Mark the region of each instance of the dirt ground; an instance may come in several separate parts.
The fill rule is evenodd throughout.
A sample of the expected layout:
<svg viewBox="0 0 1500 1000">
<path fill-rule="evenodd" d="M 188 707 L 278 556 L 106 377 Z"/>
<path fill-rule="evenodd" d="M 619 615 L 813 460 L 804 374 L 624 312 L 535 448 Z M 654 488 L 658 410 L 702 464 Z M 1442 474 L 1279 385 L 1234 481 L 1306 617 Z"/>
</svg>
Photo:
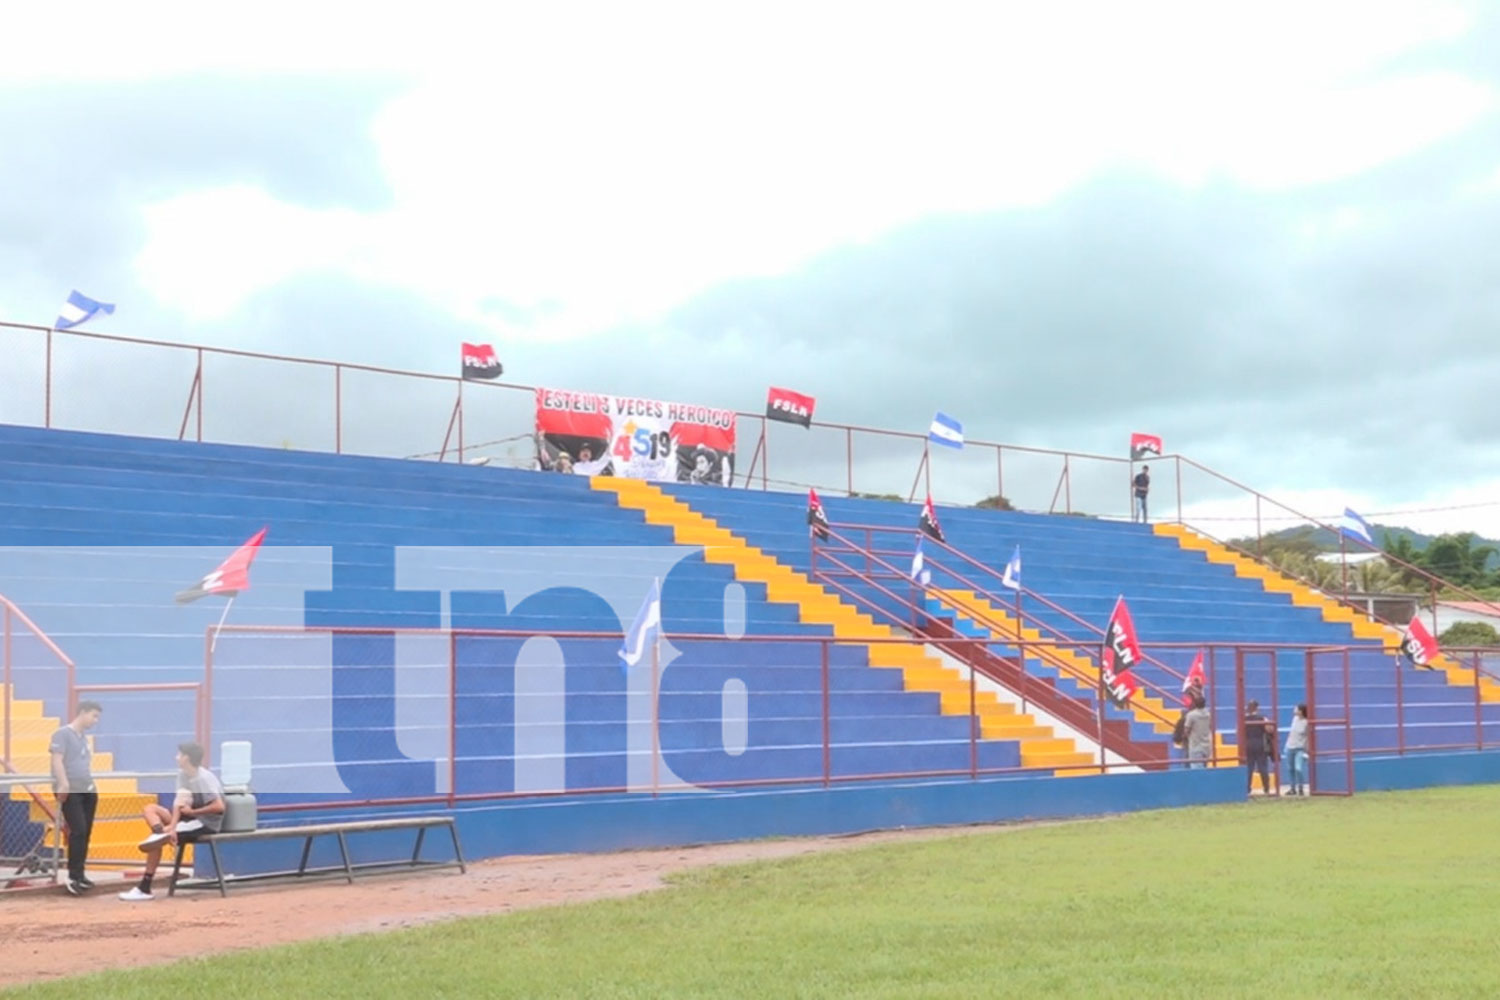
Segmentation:
<svg viewBox="0 0 1500 1000">
<path fill-rule="evenodd" d="M 6 943 L 0 967 L 0 988 L 92 971 L 169 962 L 186 957 L 295 942 L 320 937 L 383 931 L 446 919 L 637 894 L 663 888 L 665 875 L 693 868 L 753 860 L 787 857 L 894 841 L 951 836 L 1018 828 L 1024 824 L 893 831 L 841 837 L 821 837 L 584 855 L 520 856 L 471 864 L 465 876 L 455 870 L 372 876 L 350 885 L 340 882 L 242 887 L 223 899 L 213 892 L 196 891 L 168 899 L 160 879 L 153 902 L 129 904 L 115 898 L 129 883 L 104 881 L 86 898 L 67 897 L 60 889 L 30 890 L 0 894 L 0 940 Z"/>
</svg>

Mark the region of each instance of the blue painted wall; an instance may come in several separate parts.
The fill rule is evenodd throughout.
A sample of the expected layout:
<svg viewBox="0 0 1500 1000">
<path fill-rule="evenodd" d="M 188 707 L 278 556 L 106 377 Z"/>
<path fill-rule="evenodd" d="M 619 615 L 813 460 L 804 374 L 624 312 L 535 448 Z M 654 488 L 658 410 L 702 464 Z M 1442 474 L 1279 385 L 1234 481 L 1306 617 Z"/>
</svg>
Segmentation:
<svg viewBox="0 0 1500 1000">
<path fill-rule="evenodd" d="M 849 834 L 892 828 L 1006 822 L 1084 816 L 1244 800 L 1243 772 L 1236 769 L 1071 778 L 992 779 L 866 784 L 827 788 L 687 794 L 652 798 L 648 795 L 516 801 L 459 808 L 450 812 L 457 818 L 463 849 L 470 860 L 511 855 L 608 851 L 794 836 Z M 224 846 L 225 869 L 239 874 L 295 868 L 302 844 L 300 840 Z M 410 855 L 413 833 L 358 836 L 349 841 L 356 862 L 398 859 Z M 266 826 L 329 821 L 370 815 L 315 812 L 264 816 Z M 337 845 L 331 840 L 314 848 L 313 865 L 337 864 Z M 451 854 L 443 838 L 430 835 L 423 857 L 442 858 Z M 448 813 L 446 809 L 387 810 L 380 815 Z M 209 873 L 207 852 L 201 852 L 198 875 Z"/>
</svg>

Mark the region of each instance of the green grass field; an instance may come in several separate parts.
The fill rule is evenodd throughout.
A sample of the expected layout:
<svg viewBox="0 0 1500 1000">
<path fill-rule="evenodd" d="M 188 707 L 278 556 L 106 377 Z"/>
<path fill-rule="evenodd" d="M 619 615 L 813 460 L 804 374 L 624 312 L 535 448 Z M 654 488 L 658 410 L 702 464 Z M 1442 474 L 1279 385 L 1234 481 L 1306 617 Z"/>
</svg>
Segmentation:
<svg viewBox="0 0 1500 1000">
<path fill-rule="evenodd" d="M 52 983 L 16 992 L 23 997 L 640 997 L 1129 997 L 1214 999 L 1226 997 L 1492 997 L 1500 993 L 1500 900 L 1493 867 L 1500 839 L 1500 787 L 1473 787 L 1156 812 L 1106 820 L 900 844 L 701 871 L 679 879 L 673 889 L 630 899 L 526 912 Z"/>
</svg>

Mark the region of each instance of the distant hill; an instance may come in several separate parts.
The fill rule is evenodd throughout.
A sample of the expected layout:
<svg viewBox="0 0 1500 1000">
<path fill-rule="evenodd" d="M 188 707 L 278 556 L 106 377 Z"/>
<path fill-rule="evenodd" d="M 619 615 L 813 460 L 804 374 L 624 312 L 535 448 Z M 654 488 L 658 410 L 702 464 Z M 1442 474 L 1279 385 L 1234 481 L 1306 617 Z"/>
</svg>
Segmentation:
<svg viewBox="0 0 1500 1000">
<path fill-rule="evenodd" d="M 1304 525 L 1267 534 L 1263 540 L 1270 542 L 1309 544 L 1318 551 L 1335 552 L 1340 548 L 1339 535 L 1335 532 L 1327 529 Z M 1422 552 L 1438 536 L 1425 534 L 1407 528 L 1372 524 L 1371 535 L 1377 545 L 1384 545 L 1387 535 L 1393 543 L 1404 537 L 1409 538 L 1414 548 Z M 1498 552 L 1491 556 L 1487 568 L 1493 569 L 1500 565 L 1500 541 L 1476 537 L 1475 547 L 1494 546 Z"/>
</svg>

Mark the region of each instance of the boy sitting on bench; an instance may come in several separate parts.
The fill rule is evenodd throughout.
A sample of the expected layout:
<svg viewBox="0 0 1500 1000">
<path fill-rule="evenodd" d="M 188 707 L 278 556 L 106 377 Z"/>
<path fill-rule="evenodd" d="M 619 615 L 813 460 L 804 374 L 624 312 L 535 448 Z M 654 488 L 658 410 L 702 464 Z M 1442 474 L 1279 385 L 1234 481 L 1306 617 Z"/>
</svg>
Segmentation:
<svg viewBox="0 0 1500 1000">
<path fill-rule="evenodd" d="M 120 900 L 132 902 L 153 900 L 152 884 L 165 844 L 192 843 L 206 834 L 220 831 L 225 807 L 222 784 L 212 772 L 201 766 L 204 752 L 200 745 L 190 742 L 179 745 L 176 761 L 180 769 L 173 806 L 171 810 L 154 803 L 145 807 L 144 816 L 152 832 L 138 846 L 147 855 L 144 875 L 136 887 L 119 895 Z"/>
</svg>

